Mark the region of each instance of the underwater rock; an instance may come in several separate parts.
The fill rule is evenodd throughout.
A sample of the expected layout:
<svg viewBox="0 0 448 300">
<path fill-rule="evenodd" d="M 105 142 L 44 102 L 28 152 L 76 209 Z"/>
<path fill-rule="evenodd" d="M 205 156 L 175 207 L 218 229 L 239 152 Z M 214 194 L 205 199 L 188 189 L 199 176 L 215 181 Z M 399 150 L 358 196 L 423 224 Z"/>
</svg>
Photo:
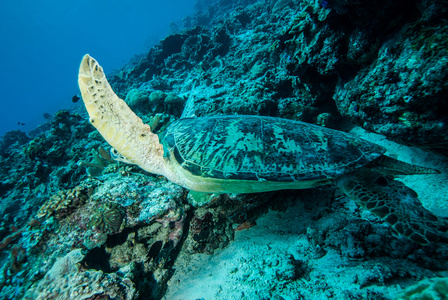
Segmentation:
<svg viewBox="0 0 448 300">
<path fill-rule="evenodd" d="M 137 293 L 133 279 L 133 271 L 131 266 L 124 267 L 115 273 L 107 273 L 97 270 L 85 270 L 82 266 L 82 260 L 85 258 L 80 249 L 72 251 L 57 261 L 38 284 L 27 291 L 23 299 L 27 300 L 32 299 L 92 299 L 98 297 L 112 299 L 117 299 L 128 300 L 135 299 Z"/>
<path fill-rule="evenodd" d="M 148 94 L 146 91 L 137 89 L 131 89 L 127 94 L 125 100 L 126 103 L 133 109 L 141 108 L 142 107 L 146 108 L 148 104 L 149 99 Z"/>
<path fill-rule="evenodd" d="M 379 52 L 377 60 L 372 64 L 358 73 L 353 80 L 339 86 L 334 95 L 336 103 L 341 114 L 368 130 L 379 133 L 399 142 L 439 151 L 445 153 L 448 145 L 448 135 L 446 135 L 446 117 L 443 112 L 448 109 L 445 98 L 448 88 L 446 82 L 448 62 L 448 51 L 441 45 L 443 37 L 448 36 L 448 24 L 435 26 L 419 21 L 409 25 L 401 31 L 400 35 L 393 40 L 383 45 Z"/>
<path fill-rule="evenodd" d="M 156 188 L 152 191 L 147 196 L 141 203 L 141 211 L 139 216 L 139 220 L 145 222 L 149 223 L 157 217 L 163 216 L 165 212 L 171 210 L 175 211 L 176 209 L 185 197 L 185 193 L 182 188 L 174 184 L 170 183 L 163 184 L 163 186 Z"/>
<path fill-rule="evenodd" d="M 158 58 L 162 60 L 168 57 L 173 54 L 181 52 L 182 46 L 185 40 L 187 39 L 188 35 L 186 34 L 172 34 L 174 35 L 170 35 L 165 38 L 160 42 L 162 50 L 163 55 Z"/>
<path fill-rule="evenodd" d="M 185 244 L 187 253 L 200 253 L 213 254 L 214 250 L 223 248 L 229 244 L 233 239 L 234 232 L 232 228 L 232 224 L 228 218 L 215 209 L 199 208 L 194 211 L 194 214 L 190 222 L 189 233 Z"/>
<path fill-rule="evenodd" d="M 108 237 L 107 233 L 95 230 L 87 229 L 83 237 L 83 240 L 82 245 L 89 250 L 103 246 L 106 242 Z"/>
</svg>

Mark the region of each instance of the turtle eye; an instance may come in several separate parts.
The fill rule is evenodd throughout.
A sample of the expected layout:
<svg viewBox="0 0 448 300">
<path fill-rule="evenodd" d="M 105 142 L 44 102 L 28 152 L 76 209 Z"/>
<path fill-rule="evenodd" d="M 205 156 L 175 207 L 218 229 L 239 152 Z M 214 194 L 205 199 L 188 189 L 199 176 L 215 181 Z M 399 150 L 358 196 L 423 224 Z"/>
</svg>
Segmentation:
<svg viewBox="0 0 448 300">
<path fill-rule="evenodd" d="M 388 185 L 388 180 L 383 176 L 379 176 L 381 177 L 378 177 L 375 181 L 376 184 L 382 187 L 384 187 Z"/>
</svg>

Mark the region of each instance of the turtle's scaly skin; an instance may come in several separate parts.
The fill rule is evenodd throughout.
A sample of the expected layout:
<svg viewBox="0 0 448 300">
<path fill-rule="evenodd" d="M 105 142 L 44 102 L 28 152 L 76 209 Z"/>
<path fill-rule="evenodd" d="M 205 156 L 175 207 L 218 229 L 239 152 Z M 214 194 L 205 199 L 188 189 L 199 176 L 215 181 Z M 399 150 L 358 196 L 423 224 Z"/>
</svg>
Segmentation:
<svg viewBox="0 0 448 300">
<path fill-rule="evenodd" d="M 448 236 L 443 232 L 443 228 L 437 228 L 443 223 L 439 223 L 437 217 L 423 207 L 415 191 L 406 186 L 401 182 L 393 179 L 393 177 L 380 174 L 364 168 L 361 172 L 350 174 L 343 176 L 337 180 L 337 186 L 348 196 L 363 208 L 367 209 L 388 223 L 396 232 L 409 238 L 415 242 L 421 244 L 428 244 L 436 241 L 441 238 L 446 240 Z"/>
</svg>

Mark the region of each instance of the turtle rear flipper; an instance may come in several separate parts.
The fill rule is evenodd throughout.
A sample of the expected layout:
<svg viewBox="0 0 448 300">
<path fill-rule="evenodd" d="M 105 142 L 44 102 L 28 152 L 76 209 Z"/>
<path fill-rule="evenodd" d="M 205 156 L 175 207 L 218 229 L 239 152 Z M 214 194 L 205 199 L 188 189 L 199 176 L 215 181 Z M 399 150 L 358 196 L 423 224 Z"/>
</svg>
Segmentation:
<svg viewBox="0 0 448 300">
<path fill-rule="evenodd" d="M 448 241 L 448 234 L 442 230 L 441 220 L 423 207 L 415 191 L 406 186 L 401 182 L 396 180 L 391 176 L 385 176 L 382 174 L 365 170 L 344 176 L 337 180 L 337 185 L 347 196 L 385 221 L 398 233 L 410 239 L 419 244 L 425 245 L 432 242 L 443 241 Z"/>
<path fill-rule="evenodd" d="M 383 155 L 377 159 L 369 163 L 366 167 L 375 172 L 378 172 L 382 174 L 393 175 L 391 176 L 400 175 L 405 175 L 428 174 L 438 174 L 442 173 L 439 170 L 412 164 L 397 160 L 397 159 Z"/>
</svg>

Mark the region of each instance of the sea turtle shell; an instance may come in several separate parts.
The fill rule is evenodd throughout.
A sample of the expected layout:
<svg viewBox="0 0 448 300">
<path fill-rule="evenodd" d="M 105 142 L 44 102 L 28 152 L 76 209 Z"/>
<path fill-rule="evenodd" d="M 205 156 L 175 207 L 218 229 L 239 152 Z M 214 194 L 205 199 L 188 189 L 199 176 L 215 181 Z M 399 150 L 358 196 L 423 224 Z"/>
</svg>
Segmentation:
<svg viewBox="0 0 448 300">
<path fill-rule="evenodd" d="M 277 118 L 256 116 L 219 116 L 215 117 L 189 118 L 177 120 L 170 125 L 161 137 L 164 149 L 164 155 L 194 175 L 209 178 L 225 179 L 290 182 L 297 181 L 314 181 L 336 177 L 363 166 L 382 155 L 385 150 L 380 146 L 342 132 L 306 123 L 290 120 Z"/>
</svg>

